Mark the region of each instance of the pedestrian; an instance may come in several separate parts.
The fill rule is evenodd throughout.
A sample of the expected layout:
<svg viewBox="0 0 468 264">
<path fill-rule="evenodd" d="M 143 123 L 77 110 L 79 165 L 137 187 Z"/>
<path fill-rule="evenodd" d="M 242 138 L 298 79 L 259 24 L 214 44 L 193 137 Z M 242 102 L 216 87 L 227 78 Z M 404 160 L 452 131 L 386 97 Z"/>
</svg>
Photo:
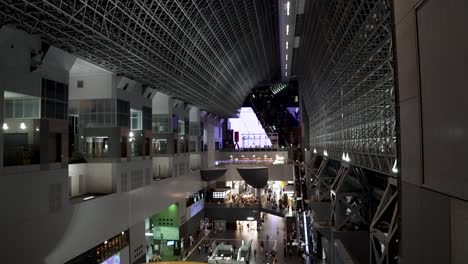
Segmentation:
<svg viewBox="0 0 468 264">
<path fill-rule="evenodd" d="M 200 255 L 201 251 L 201 246 L 198 246 L 198 252 Z"/>
<path fill-rule="evenodd" d="M 204 243 L 205 253 L 208 253 L 208 245 L 206 241 Z"/>
<path fill-rule="evenodd" d="M 256 257 L 257 251 L 258 250 L 254 249 L 254 260 Z"/>
</svg>

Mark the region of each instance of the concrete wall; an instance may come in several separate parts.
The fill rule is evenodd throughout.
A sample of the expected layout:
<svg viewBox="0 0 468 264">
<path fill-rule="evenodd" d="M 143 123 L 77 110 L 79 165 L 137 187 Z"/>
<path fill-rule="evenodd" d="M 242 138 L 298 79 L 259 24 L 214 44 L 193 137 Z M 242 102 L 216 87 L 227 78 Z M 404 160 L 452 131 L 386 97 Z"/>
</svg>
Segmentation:
<svg viewBox="0 0 468 264">
<path fill-rule="evenodd" d="M 115 74 L 102 68 L 80 59 L 77 59 L 70 70 L 69 81 L 69 99 L 72 100 L 95 99 L 116 98 L 116 78 Z M 77 88 L 77 81 L 83 81 L 83 88 Z"/>
<path fill-rule="evenodd" d="M 130 263 L 129 246 L 126 247 L 120 251 L 120 264 L 130 264 Z"/>
<path fill-rule="evenodd" d="M 143 257 L 145 257 L 147 248 L 146 245 L 145 230 L 144 221 L 142 221 L 130 227 L 129 233 L 130 241 L 129 251 L 130 259 L 130 263 L 139 263 L 141 262 L 137 262 Z"/>
<path fill-rule="evenodd" d="M 155 114 L 171 114 L 172 102 L 171 98 L 169 96 L 159 92 L 157 92 L 152 99 L 152 113 Z"/>
<path fill-rule="evenodd" d="M 166 179 L 138 189 L 123 193 L 116 193 L 73 205 L 68 202 L 66 177 L 62 180 L 63 171 L 58 170 L 55 174 L 52 170 L 41 174 L 33 172 L 34 176 L 21 174 L 1 177 L 2 183 L 1 197 L 6 201 L 13 197 L 17 197 L 16 203 L 1 203 L 2 211 L 9 213 L 7 218 L 1 218 L 1 225 L 10 227 L 4 231 L 4 235 L 9 238 L 8 245 L 9 251 L 3 254 L 4 263 L 63 263 L 77 256 L 113 236 L 136 225 L 172 204 L 184 199 L 188 194 L 196 192 L 205 187 L 197 174 L 190 174 L 183 177 Z M 55 199 L 56 195 L 51 185 L 56 182 L 62 185 L 59 195 L 62 199 L 59 205 Z M 31 184 L 24 185 L 25 179 L 29 179 Z M 134 232 L 138 235 L 131 234 L 131 237 L 138 237 L 139 230 Z M 144 224 L 141 233 L 144 242 Z M 11 186 L 20 186 L 24 188 L 11 188 Z M 25 250 L 29 254 L 24 254 Z"/>
<path fill-rule="evenodd" d="M 468 58 L 468 41 L 467 18 L 468 6 L 465 0 L 428 0 L 424 1 L 410 0 L 395 0 L 394 5 L 397 59 L 398 65 L 398 87 L 400 112 L 401 158 L 401 237 L 400 254 L 402 263 L 464 263 L 468 257 L 468 247 L 467 239 L 468 186 L 464 165 L 468 143 L 466 111 L 465 106 L 468 99 L 467 85 L 466 74 L 468 70 Z"/>
</svg>

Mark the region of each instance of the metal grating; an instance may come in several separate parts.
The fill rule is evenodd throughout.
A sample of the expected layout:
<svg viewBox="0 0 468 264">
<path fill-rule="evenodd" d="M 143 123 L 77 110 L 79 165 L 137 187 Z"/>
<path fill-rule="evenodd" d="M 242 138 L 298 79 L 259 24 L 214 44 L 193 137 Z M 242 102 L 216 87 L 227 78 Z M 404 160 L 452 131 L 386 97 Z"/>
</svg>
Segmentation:
<svg viewBox="0 0 468 264">
<path fill-rule="evenodd" d="M 0 0 L 0 25 L 9 24 L 33 34 L 39 34 L 52 44 L 96 64 L 146 84 L 160 91 L 183 99 L 221 116 L 233 116 L 241 105 L 251 89 L 260 81 L 269 80 L 279 70 L 277 21 L 278 17 L 277 1 L 261 0 L 238 1 L 234 0 L 201 0 L 193 1 L 171 0 L 131 0 L 61 1 L 57 0 L 39 1 Z"/>
<path fill-rule="evenodd" d="M 309 117 L 309 146 L 316 149 L 320 154 L 326 149 L 330 158 L 341 160 L 343 152 L 349 153 L 352 164 L 389 174 L 396 158 L 396 140 L 393 71 L 391 16 L 389 0 L 353 0 L 349 1 L 333 0 L 307 1 L 305 9 L 304 25 L 309 25 L 303 28 L 299 53 L 295 58 L 295 69 L 298 76 L 300 92 Z"/>
</svg>

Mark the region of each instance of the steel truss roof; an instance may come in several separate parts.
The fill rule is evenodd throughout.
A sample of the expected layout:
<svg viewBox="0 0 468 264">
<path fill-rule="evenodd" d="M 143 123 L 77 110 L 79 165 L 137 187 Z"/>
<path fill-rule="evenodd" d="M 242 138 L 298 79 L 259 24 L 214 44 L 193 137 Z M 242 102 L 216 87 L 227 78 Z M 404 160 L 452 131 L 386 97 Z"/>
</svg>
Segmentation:
<svg viewBox="0 0 468 264">
<path fill-rule="evenodd" d="M 396 139 L 394 99 L 392 42 L 391 33 L 391 17 L 389 0 L 316 0 L 307 3 L 305 12 L 303 34 L 301 38 L 301 47 L 295 60 L 300 90 L 309 119 L 309 146 L 320 151 L 326 150 L 331 158 L 341 160 L 342 152 L 349 153 L 352 164 L 389 174 L 396 158 Z"/>
<path fill-rule="evenodd" d="M 63 49 L 96 64 L 128 77 L 133 78 L 160 91 L 180 98 L 222 116 L 233 116 L 241 105 L 251 89 L 259 82 L 270 78 L 279 70 L 277 21 L 278 12 L 277 1 L 261 0 L 236 1 L 232 0 L 103 0 L 61 1 L 57 0 L 35 1 L 0 0 L 0 24 L 12 24 L 32 34 L 38 34 L 53 45 Z"/>
</svg>

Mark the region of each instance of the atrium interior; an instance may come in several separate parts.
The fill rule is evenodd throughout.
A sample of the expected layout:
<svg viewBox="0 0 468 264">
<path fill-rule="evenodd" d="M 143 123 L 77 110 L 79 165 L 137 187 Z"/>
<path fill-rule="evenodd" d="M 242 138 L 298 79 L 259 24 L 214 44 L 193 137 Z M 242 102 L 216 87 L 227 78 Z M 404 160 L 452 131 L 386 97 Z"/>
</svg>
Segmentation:
<svg viewBox="0 0 468 264">
<path fill-rule="evenodd" d="M 3 236 L 1 263 L 94 264 L 184 263 L 387 264 L 468 263 L 468 174 L 464 166 L 468 145 L 468 120 L 465 107 L 468 101 L 468 0 L 114 0 L 100 1 L 70 0 L 0 0 L 0 176 Z"/>
</svg>

